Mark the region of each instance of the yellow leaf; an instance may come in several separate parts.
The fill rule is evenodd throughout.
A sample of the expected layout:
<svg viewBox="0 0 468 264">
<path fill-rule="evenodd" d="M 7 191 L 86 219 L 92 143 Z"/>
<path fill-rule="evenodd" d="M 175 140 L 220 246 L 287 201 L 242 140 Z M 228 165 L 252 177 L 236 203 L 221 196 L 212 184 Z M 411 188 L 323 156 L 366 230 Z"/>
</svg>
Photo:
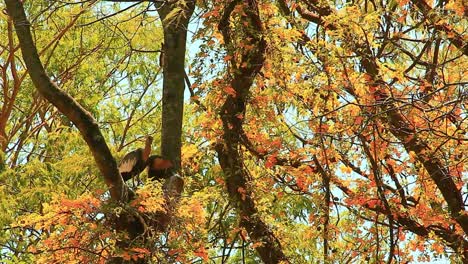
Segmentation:
<svg viewBox="0 0 468 264">
<path fill-rule="evenodd" d="M 349 174 L 352 173 L 352 169 L 350 167 L 343 165 L 340 166 L 340 171 L 343 173 Z"/>
</svg>

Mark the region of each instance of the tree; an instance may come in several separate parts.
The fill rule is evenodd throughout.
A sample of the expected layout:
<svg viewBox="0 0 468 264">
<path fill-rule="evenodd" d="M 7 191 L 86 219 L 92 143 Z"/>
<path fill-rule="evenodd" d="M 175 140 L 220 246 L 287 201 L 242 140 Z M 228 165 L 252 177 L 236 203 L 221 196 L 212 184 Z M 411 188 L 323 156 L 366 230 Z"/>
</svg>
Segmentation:
<svg viewBox="0 0 468 264">
<path fill-rule="evenodd" d="M 105 185 L 79 134 L 70 126 L 70 120 L 48 105 L 34 90 L 16 47 L 12 22 L 3 17 L 0 29 L 7 38 L 1 43 L 3 94 L 0 127 L 5 166 L 0 172 L 0 202 L 7 213 L 0 217 L 2 257 L 8 261 L 45 262 L 49 261 L 172 263 L 212 262 L 219 263 L 368 263 L 391 263 L 444 260 L 460 263 L 468 260 L 466 161 L 466 50 L 463 34 L 467 26 L 463 5 L 457 1 L 357 1 L 351 2 L 321 1 L 179 1 L 173 2 L 112 0 L 104 3 L 90 2 L 47 5 L 48 1 L 24 2 L 36 46 L 50 76 L 96 117 L 101 135 L 109 143 L 111 156 L 121 156 L 136 145 L 143 135 L 153 135 L 161 147 L 162 154 L 175 160 L 184 175 L 184 194 L 180 180 L 173 190 L 174 199 L 170 199 L 159 182 L 149 181 L 127 188 L 135 193 L 130 203 L 109 204 Z M 159 51 L 162 50 L 163 91 L 162 107 L 158 102 Z M 190 102 L 183 101 L 184 78 L 190 92 Z M 193 42 L 185 46 L 187 31 L 193 33 Z M 184 70 L 184 59 L 192 63 Z M 90 45 L 79 45 L 85 38 Z M 43 25 L 53 32 L 40 30 Z M 162 31 L 157 28 L 161 17 Z"/>
<path fill-rule="evenodd" d="M 322 239 L 322 256 L 325 262 L 377 259 L 391 261 L 413 258 L 402 253 L 399 243 L 424 250 L 423 243 L 431 243 L 436 256 L 443 253 L 445 246 L 454 252 L 453 258 L 466 258 L 466 241 L 464 197 L 463 173 L 466 169 L 459 155 L 463 151 L 464 93 L 462 86 L 466 82 L 461 75 L 465 48 L 460 40 L 464 25 L 454 30 L 449 24 L 461 19 L 461 5 L 440 3 L 436 6 L 449 16 L 444 19 L 426 3 L 389 2 L 383 3 L 354 2 L 343 7 L 321 2 L 278 2 L 278 7 L 265 3 L 260 8 L 268 42 L 267 56 L 259 75 L 252 83 L 249 93 L 241 93 L 235 86 L 218 79 L 203 87 L 208 95 L 206 105 L 214 105 L 226 96 L 226 102 L 237 101 L 237 110 L 230 112 L 223 107 L 218 108 L 224 125 L 223 133 L 206 124 L 208 134 L 216 140 L 222 134 L 232 133 L 243 148 L 234 145 L 236 162 L 238 171 L 247 170 L 243 178 L 248 187 L 232 190 L 240 197 L 264 197 L 273 192 L 271 200 L 287 204 L 284 188 L 293 195 L 301 195 L 313 204 L 312 208 L 304 207 L 305 221 L 312 226 L 320 226 L 312 236 L 320 235 Z M 216 53 L 219 43 L 237 43 L 223 59 L 230 78 L 252 65 L 239 60 L 244 50 L 256 49 L 241 37 L 234 40 L 231 36 L 213 36 L 207 42 Z M 214 24 L 225 18 L 215 5 L 205 17 Z M 220 147 L 229 147 L 232 140 L 223 136 Z M 208 82 L 200 62 L 200 83 Z M 226 122 L 225 113 L 236 115 L 239 120 Z M 259 162 L 270 171 L 259 173 L 255 165 Z M 400 242 L 408 231 L 416 235 L 408 241 Z M 346 234 L 359 243 L 339 238 L 338 234 Z M 264 178 L 271 180 L 266 190 L 262 190 Z M 245 9 L 237 8 L 241 16 L 247 16 Z M 277 223 L 277 230 L 285 230 L 285 226 Z M 273 15 L 280 9 L 282 18 Z M 347 214 L 345 218 L 340 214 L 343 209 Z M 207 52 L 202 52 L 201 56 L 208 57 Z M 226 182 L 229 191 L 229 173 Z M 319 196 L 317 189 L 324 190 Z M 365 223 L 372 224 L 368 230 Z M 421 259 L 430 258 L 422 254 Z M 364 232 L 366 239 L 360 237 Z"/>
<path fill-rule="evenodd" d="M 122 178 L 118 172 L 117 165 L 102 135 L 94 118 L 78 103 L 70 96 L 59 89 L 50 79 L 47 75 L 41 62 L 30 31 L 28 25 L 28 21 L 21 2 L 17 1 L 5 1 L 7 8 L 7 12 L 12 19 L 16 30 L 25 63 L 32 80 L 39 93 L 56 107 L 77 127 L 88 145 L 101 172 L 111 192 L 112 198 L 116 201 L 126 201 L 128 197 L 127 191 Z M 21 21 L 26 21 L 26 23 L 21 23 Z"/>
<path fill-rule="evenodd" d="M 32 80 L 39 93 L 50 102 L 76 126 L 89 147 L 109 189 L 112 200 L 118 204 L 126 203 L 135 196 L 123 182 L 122 177 L 118 172 L 115 160 L 112 155 L 96 122 L 92 116 L 77 102 L 72 97 L 57 87 L 47 75 L 41 62 L 29 28 L 29 23 L 24 10 L 22 2 L 17 1 L 6 1 L 8 13 L 14 23 L 25 63 Z M 110 216 L 115 222 L 114 226 L 117 230 L 126 231 L 132 240 L 146 233 L 146 222 L 139 212 L 125 211 L 125 212 Z M 169 200 L 172 195 L 180 195 L 182 182 L 176 178 L 173 181 L 172 176 L 165 187 L 169 191 L 166 195 Z M 14 102 L 16 94 L 19 88 L 15 87 L 11 96 L 9 104 L 4 104 L 5 109 L 3 119 L 8 119 L 11 110 L 11 106 Z M 169 216 L 170 212 L 166 211 L 156 216 L 159 220 L 153 221 L 159 226 L 164 226 Z M 14 79 L 18 79 L 14 63 L 14 59 L 9 59 Z M 125 255 L 120 257 L 111 259 L 112 262 L 121 262 L 126 259 Z M 141 250 L 136 252 L 140 254 L 135 258 L 130 258 L 137 262 L 141 262 L 142 254 Z M 130 244 L 124 241 L 120 241 L 116 245 L 128 247 Z M 181 127 L 177 128 L 171 128 L 171 132 L 176 132 L 180 135 Z M 180 104 L 174 109 L 180 113 L 182 105 Z M 6 137 L 2 136 L 2 144 L 6 146 Z M 13 48 L 13 39 L 10 35 L 10 48 Z M 92 1 L 87 4 L 87 8 L 93 5 L 96 1 Z M 180 143 L 175 152 L 180 154 Z M 170 76 L 173 69 L 169 69 L 168 73 Z M 127 132 L 129 120 L 124 132 Z M 169 206 L 165 209 L 170 210 L 172 206 Z M 180 123 L 180 120 L 172 120 Z M 5 92 L 4 96 L 9 96 Z M 176 66 L 175 69 L 180 71 Z M 174 191 L 179 193 L 172 193 Z"/>
<path fill-rule="evenodd" d="M 187 30 L 189 22 L 195 7 L 195 1 L 179 1 L 161 6 L 158 10 L 163 26 L 164 36 L 164 41 L 162 63 L 164 77 L 163 92 L 163 101 L 162 140 L 161 151 L 164 156 L 175 162 L 176 168 L 180 168 L 182 131 L 184 89 L 185 87 L 185 58 L 186 48 Z"/>
</svg>

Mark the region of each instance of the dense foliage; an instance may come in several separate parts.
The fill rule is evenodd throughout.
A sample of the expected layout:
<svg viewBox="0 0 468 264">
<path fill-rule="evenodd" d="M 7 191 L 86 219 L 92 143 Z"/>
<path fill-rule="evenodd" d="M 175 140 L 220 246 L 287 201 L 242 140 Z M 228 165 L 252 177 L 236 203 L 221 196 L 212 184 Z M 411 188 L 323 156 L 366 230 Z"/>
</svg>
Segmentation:
<svg viewBox="0 0 468 264">
<path fill-rule="evenodd" d="M 6 12 L 0 13 L 0 108 L 0 262 L 9 263 L 104 263 L 116 255 L 129 262 L 166 263 L 280 263 L 403 263 L 441 259 L 459 263 L 468 260 L 468 162 L 468 108 L 468 59 L 466 6 L 459 0 L 427 1 L 423 0 L 289 1 L 220 1 L 198 1 L 188 29 L 189 34 L 186 76 L 180 76 L 187 84 L 183 126 L 181 168 L 185 186 L 167 228 L 152 229 L 121 247 L 121 241 L 130 240 L 127 234 L 113 225 L 113 218 L 127 212 L 142 216 L 149 223 L 168 212 L 161 184 L 147 180 L 126 182 L 137 195 L 127 205 L 110 202 L 108 189 L 83 138 L 67 117 L 56 109 L 36 91 L 22 59 L 12 20 Z M 127 152 L 142 146 L 146 134 L 155 137 L 153 153 L 160 153 L 162 80 L 160 53 L 164 35 L 158 15 L 159 1 L 35 1 L 23 1 L 41 61 L 52 80 L 92 114 L 117 160 Z M 183 13 L 176 7 L 164 19 L 177 21 Z"/>
</svg>

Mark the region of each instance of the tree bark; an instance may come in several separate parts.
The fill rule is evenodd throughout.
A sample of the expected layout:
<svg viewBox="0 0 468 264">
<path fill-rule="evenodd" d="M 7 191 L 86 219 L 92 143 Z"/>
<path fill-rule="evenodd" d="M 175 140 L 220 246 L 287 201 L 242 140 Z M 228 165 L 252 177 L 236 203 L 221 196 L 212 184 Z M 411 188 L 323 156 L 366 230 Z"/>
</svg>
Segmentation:
<svg viewBox="0 0 468 264">
<path fill-rule="evenodd" d="M 162 59 L 163 76 L 162 119 L 161 155 L 173 161 L 176 169 L 179 169 L 181 164 L 181 148 L 183 113 L 184 106 L 185 70 L 184 66 L 186 49 L 187 30 L 190 19 L 195 7 L 195 1 L 191 0 L 185 2 L 183 7 L 179 0 L 171 4 L 167 3 L 158 8 L 158 12 L 163 25 L 164 37 L 164 41 Z M 178 14 L 172 14 L 168 16 L 175 8 L 182 8 Z"/>
</svg>

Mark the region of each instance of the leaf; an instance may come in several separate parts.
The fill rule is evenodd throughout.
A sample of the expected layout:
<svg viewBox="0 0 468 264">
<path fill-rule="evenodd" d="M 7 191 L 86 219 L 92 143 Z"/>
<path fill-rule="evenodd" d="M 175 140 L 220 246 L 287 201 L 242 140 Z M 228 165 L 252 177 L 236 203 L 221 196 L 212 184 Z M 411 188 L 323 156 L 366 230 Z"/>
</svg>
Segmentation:
<svg viewBox="0 0 468 264">
<path fill-rule="evenodd" d="M 277 161 L 276 155 L 269 155 L 265 163 L 265 167 L 270 169 L 271 168 L 276 165 Z"/>
<path fill-rule="evenodd" d="M 347 174 L 351 174 L 352 172 L 352 168 L 349 167 L 344 165 L 341 165 L 340 168 L 341 172 Z"/>
<path fill-rule="evenodd" d="M 235 90 L 230 86 L 225 86 L 223 89 L 226 93 L 234 98 L 235 98 L 237 94 Z"/>
<path fill-rule="evenodd" d="M 244 188 L 240 187 L 238 187 L 237 191 L 241 194 L 241 198 L 244 202 L 246 198 L 246 190 Z"/>
<path fill-rule="evenodd" d="M 132 255 L 131 255 L 127 252 L 123 252 L 123 254 L 122 252 L 120 256 L 124 259 L 124 260 L 129 261 L 132 259 Z"/>
<path fill-rule="evenodd" d="M 147 255 L 151 253 L 148 249 L 144 248 L 141 248 L 137 247 L 135 248 L 131 248 L 131 252 L 132 251 L 143 254 Z"/>
<path fill-rule="evenodd" d="M 194 255 L 201 258 L 205 261 L 208 261 L 209 258 L 208 253 L 204 247 L 201 247 L 197 249 L 198 250 L 194 252 Z"/>
</svg>

